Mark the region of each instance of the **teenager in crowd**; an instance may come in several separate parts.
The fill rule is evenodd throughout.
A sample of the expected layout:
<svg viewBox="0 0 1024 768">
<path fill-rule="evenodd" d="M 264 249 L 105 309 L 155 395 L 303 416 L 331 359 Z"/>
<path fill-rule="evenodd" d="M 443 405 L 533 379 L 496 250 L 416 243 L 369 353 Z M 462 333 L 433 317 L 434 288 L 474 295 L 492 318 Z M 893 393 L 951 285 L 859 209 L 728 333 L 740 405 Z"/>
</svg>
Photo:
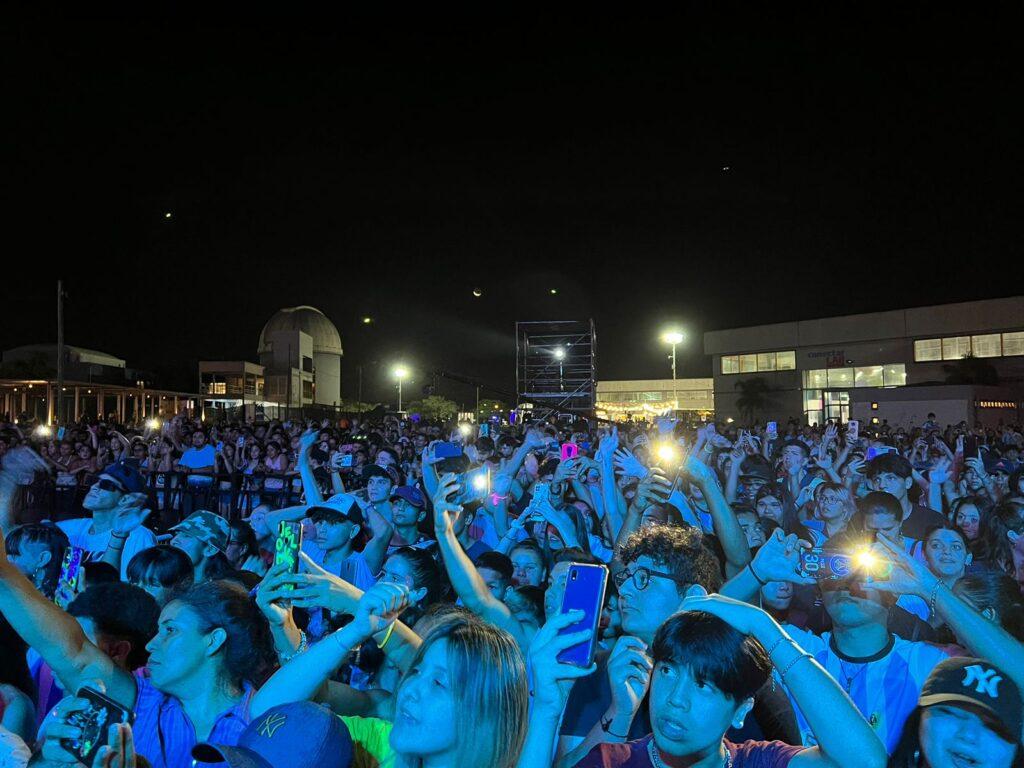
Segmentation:
<svg viewBox="0 0 1024 768">
<path fill-rule="evenodd" d="M 65 550 L 69 544 L 66 534 L 54 524 L 26 524 L 13 529 L 7 534 L 7 547 L 9 559 L 33 584 L 44 595 L 52 599 L 56 589 Z"/>
<path fill-rule="evenodd" d="M 228 521 L 213 512 L 202 510 L 193 513 L 180 523 L 170 529 L 175 533 L 170 545 L 181 550 L 188 556 L 194 566 L 196 584 L 231 576 L 236 571 L 225 555 L 230 533 Z"/>
<path fill-rule="evenodd" d="M 195 581 L 195 570 L 192 561 L 184 551 L 175 547 L 158 546 L 143 550 L 133 557 L 127 568 L 127 579 L 129 583 L 144 590 L 152 596 L 161 608 L 177 595 L 192 587 Z"/>
<path fill-rule="evenodd" d="M 917 541 L 922 540 L 927 530 L 944 522 L 941 514 L 925 506 L 911 502 L 908 494 L 910 489 L 914 486 L 913 469 L 909 461 L 899 453 L 890 451 L 875 457 L 867 465 L 866 475 L 873 490 L 885 492 L 894 496 L 902 509 L 900 517 L 902 534 Z"/>
</svg>

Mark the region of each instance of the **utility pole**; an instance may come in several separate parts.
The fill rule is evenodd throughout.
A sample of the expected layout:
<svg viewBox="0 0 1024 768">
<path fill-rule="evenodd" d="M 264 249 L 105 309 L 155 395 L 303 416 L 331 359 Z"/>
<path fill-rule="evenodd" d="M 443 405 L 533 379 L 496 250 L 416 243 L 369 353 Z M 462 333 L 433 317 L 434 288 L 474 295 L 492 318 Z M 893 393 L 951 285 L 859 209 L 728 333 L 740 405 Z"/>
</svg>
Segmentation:
<svg viewBox="0 0 1024 768">
<path fill-rule="evenodd" d="M 57 399 L 56 418 L 58 424 L 63 426 L 65 422 L 64 413 L 64 399 L 63 395 L 64 387 L 64 326 L 63 303 L 64 294 L 62 280 L 57 280 L 57 378 L 56 395 Z"/>
</svg>

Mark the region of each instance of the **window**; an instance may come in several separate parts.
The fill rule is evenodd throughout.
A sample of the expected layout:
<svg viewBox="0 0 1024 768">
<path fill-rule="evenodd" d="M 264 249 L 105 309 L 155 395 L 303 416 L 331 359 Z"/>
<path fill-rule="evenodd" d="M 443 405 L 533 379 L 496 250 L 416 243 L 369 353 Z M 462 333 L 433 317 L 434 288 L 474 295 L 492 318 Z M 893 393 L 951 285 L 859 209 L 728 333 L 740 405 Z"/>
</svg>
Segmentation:
<svg viewBox="0 0 1024 768">
<path fill-rule="evenodd" d="M 828 386 L 831 388 L 852 387 L 854 384 L 854 377 L 853 368 L 837 368 L 827 370 Z"/>
<path fill-rule="evenodd" d="M 970 336 L 962 336 L 960 337 L 948 337 L 942 339 L 942 354 L 944 360 L 957 360 L 966 356 L 970 351 Z"/>
<path fill-rule="evenodd" d="M 754 354 L 745 354 L 739 356 L 740 366 L 740 373 L 751 373 L 757 371 L 757 356 Z"/>
<path fill-rule="evenodd" d="M 768 353 L 759 353 L 757 356 L 757 371 L 762 372 L 772 371 L 776 370 L 776 353 L 772 352 Z"/>
<path fill-rule="evenodd" d="M 729 356 L 722 356 L 721 360 L 722 374 L 734 374 L 739 373 L 739 361 L 738 356 L 734 355 Z"/>
<path fill-rule="evenodd" d="M 888 387 L 897 386 L 906 386 L 906 370 L 904 364 L 889 364 L 884 366 L 883 377 L 883 385 Z"/>
<path fill-rule="evenodd" d="M 866 367 L 858 367 L 854 369 L 854 387 L 874 387 L 883 386 L 883 366 L 870 366 Z"/>
<path fill-rule="evenodd" d="M 1016 332 L 1006 333 L 1002 334 L 1002 348 L 1004 356 L 1012 356 L 1024 354 L 1024 332 Z"/>
<path fill-rule="evenodd" d="M 777 364 L 777 370 L 795 370 L 795 351 L 786 351 L 784 352 L 779 352 L 776 354 Z"/>
<path fill-rule="evenodd" d="M 795 351 L 784 351 L 782 352 L 768 352 L 734 355 L 723 355 L 721 359 L 721 371 L 724 375 L 741 373 L 772 372 L 779 370 L 795 370 Z"/>
<path fill-rule="evenodd" d="M 302 395 L 303 399 L 313 399 L 313 383 L 308 380 L 302 380 Z"/>
<path fill-rule="evenodd" d="M 997 333 L 995 334 L 977 335 L 971 337 L 971 346 L 972 354 L 976 357 L 998 357 L 1002 355 L 1001 346 L 1001 335 Z"/>
<path fill-rule="evenodd" d="M 919 362 L 938 361 L 942 359 L 942 339 L 929 339 L 927 340 L 919 340 L 914 342 L 914 347 L 915 361 Z"/>
<path fill-rule="evenodd" d="M 311 357 L 306 356 L 302 356 L 302 369 L 304 372 L 313 373 L 313 361 Z"/>
<path fill-rule="evenodd" d="M 820 369 L 816 370 L 804 371 L 804 389 L 820 389 L 828 386 L 827 373 L 826 369 Z"/>
</svg>

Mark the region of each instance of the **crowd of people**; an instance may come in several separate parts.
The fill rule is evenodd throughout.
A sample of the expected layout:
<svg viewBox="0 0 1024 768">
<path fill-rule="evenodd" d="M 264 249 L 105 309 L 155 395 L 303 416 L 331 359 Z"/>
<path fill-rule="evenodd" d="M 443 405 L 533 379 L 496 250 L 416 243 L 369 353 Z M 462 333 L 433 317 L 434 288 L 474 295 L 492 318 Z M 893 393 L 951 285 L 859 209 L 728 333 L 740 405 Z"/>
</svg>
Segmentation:
<svg viewBox="0 0 1024 768">
<path fill-rule="evenodd" d="M 1024 767 L 1024 484 L 1021 428 L 938 424 L 933 417 L 912 428 L 839 424 L 685 424 L 669 418 L 615 426 L 576 419 L 460 426 L 392 416 L 312 422 L 210 423 L 181 416 L 153 429 L 82 423 L 42 435 L 0 423 L 0 766 L 342 768 L 346 766 L 662 768 Z M 562 601 L 573 565 L 601 565 L 609 572 L 600 619 L 593 634 Z M 584 642 L 596 647 L 589 667 L 567 662 L 564 653 Z M 40 483 L 69 490 L 39 503 Z"/>
</svg>

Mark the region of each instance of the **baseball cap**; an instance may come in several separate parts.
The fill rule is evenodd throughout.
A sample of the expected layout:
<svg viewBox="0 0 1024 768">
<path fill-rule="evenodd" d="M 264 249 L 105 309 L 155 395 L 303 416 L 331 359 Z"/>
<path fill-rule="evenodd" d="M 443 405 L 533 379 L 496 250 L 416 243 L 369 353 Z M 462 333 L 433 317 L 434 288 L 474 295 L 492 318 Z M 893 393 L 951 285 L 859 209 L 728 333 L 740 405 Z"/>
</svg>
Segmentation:
<svg viewBox="0 0 1024 768">
<path fill-rule="evenodd" d="M 400 485 L 400 479 L 397 470 L 390 466 L 385 467 L 375 464 L 369 464 L 363 467 L 361 475 L 364 481 L 369 481 L 370 478 L 375 476 L 384 477 L 390 480 L 394 486 Z"/>
<path fill-rule="evenodd" d="M 789 438 L 784 440 L 779 449 L 780 453 L 783 448 L 790 447 L 796 447 L 802 450 L 806 456 L 810 456 L 811 452 L 810 446 L 802 440 L 794 438 Z"/>
<path fill-rule="evenodd" d="M 393 491 L 391 499 L 401 498 L 413 506 L 420 509 L 425 508 L 425 500 L 421 491 L 417 486 L 400 486 Z"/>
<path fill-rule="evenodd" d="M 354 496 L 346 493 L 339 493 L 318 504 L 312 505 L 307 509 L 307 515 L 311 517 L 316 510 L 325 510 L 357 524 L 362 524 L 364 520 L 362 510 Z"/>
<path fill-rule="evenodd" d="M 1000 472 L 1011 474 L 1017 469 L 1015 463 L 1008 459 L 1003 458 L 993 463 L 990 469 L 987 470 L 991 473 Z"/>
<path fill-rule="evenodd" d="M 771 482 L 773 478 L 773 474 L 770 468 L 766 462 L 755 457 L 747 457 L 741 462 L 739 478 L 760 479 Z"/>
<path fill-rule="evenodd" d="M 923 707 L 944 703 L 964 703 L 976 706 L 991 716 L 996 726 L 1010 742 L 1019 743 L 1024 722 L 1024 707 L 1019 689 L 1009 676 L 996 666 L 985 660 L 969 657 L 953 657 L 940 662 L 932 671 L 922 687 L 918 704 Z"/>
<path fill-rule="evenodd" d="M 230 768 L 306 768 L 311 765 L 320 768 L 348 768 L 353 756 L 353 745 L 351 737 L 342 720 L 323 706 L 306 701 L 275 706 L 252 721 L 241 734 L 236 746 L 200 742 L 192 750 L 192 757 L 200 763 L 224 763 Z"/>
<path fill-rule="evenodd" d="M 108 475 L 130 493 L 140 492 L 144 490 L 147 483 L 139 470 L 138 459 L 123 459 L 104 467 L 102 474 Z"/>
<path fill-rule="evenodd" d="M 201 510 L 191 514 L 180 523 L 170 528 L 171 531 L 179 531 L 191 535 L 200 540 L 215 547 L 222 552 L 226 549 L 229 538 L 229 525 L 226 519 L 210 511 Z"/>
</svg>

